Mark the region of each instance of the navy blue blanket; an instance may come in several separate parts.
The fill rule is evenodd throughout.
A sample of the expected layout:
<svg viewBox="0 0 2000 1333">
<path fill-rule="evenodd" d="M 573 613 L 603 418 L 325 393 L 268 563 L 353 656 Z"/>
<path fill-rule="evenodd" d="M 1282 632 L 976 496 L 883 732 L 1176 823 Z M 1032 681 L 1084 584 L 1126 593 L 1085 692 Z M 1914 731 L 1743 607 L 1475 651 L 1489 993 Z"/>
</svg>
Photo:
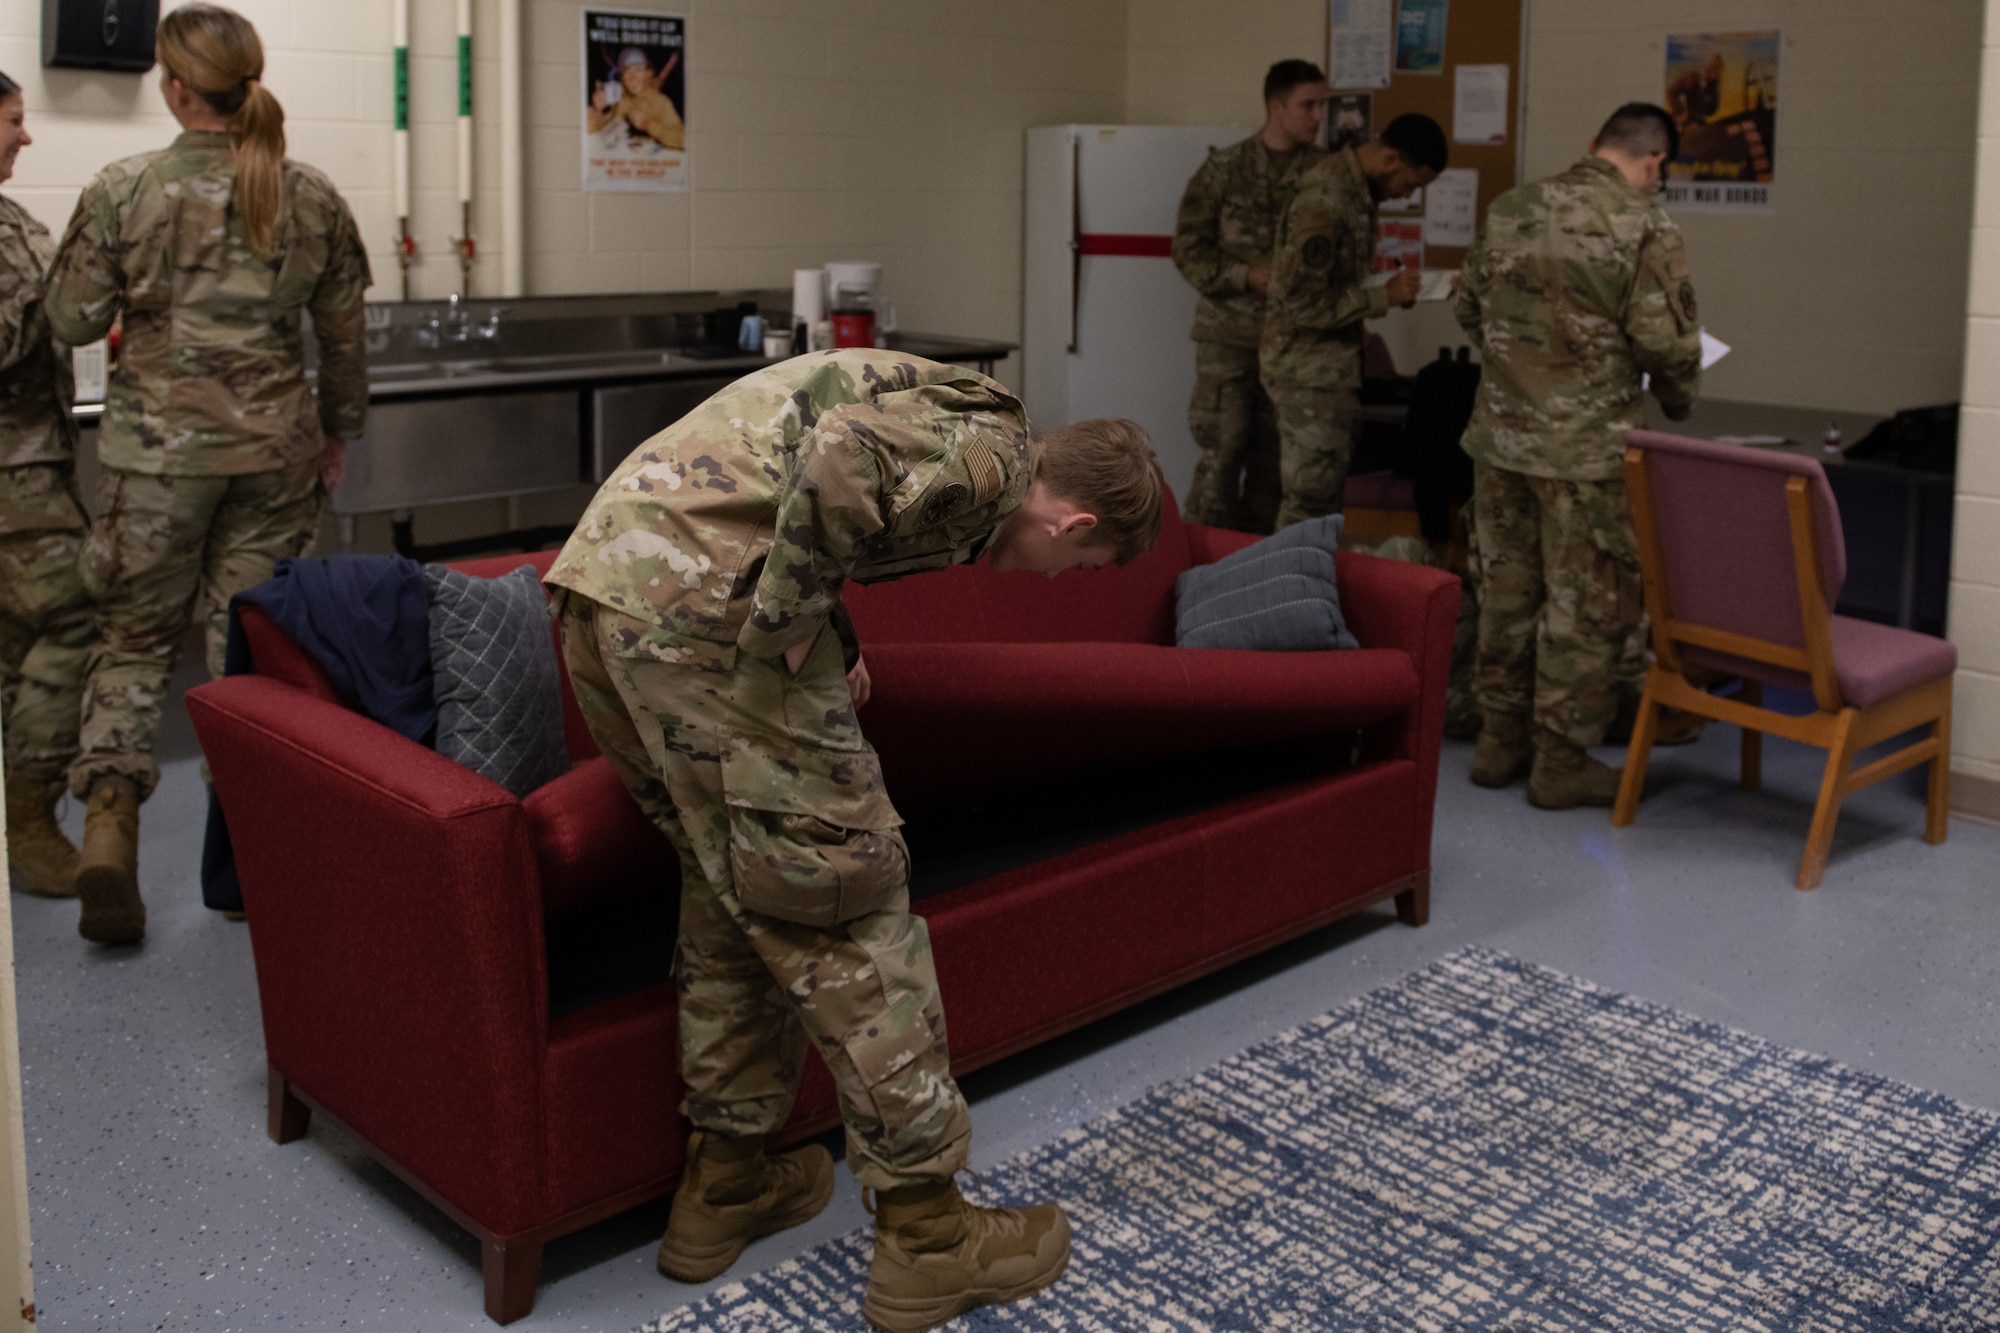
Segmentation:
<svg viewBox="0 0 2000 1333">
<path fill-rule="evenodd" d="M 245 674 L 253 670 L 250 650 L 236 613 L 245 604 L 261 608 L 285 634 L 316 660 L 335 692 L 367 716 L 413 740 L 430 745 L 437 718 L 429 645 L 429 604 L 421 565 L 403 556 L 347 555 L 278 560 L 272 578 L 231 598 L 225 675 Z M 241 910 L 242 901 L 228 832 L 218 803 L 211 788 L 202 867 L 203 902 L 214 910 Z"/>
</svg>

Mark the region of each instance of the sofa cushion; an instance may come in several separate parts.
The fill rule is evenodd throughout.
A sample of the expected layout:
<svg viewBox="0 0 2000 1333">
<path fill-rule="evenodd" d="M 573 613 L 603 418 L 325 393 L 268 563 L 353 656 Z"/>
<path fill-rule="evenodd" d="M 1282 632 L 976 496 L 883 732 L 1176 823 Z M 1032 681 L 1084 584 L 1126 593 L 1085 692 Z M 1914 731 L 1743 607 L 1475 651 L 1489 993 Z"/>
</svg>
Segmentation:
<svg viewBox="0 0 2000 1333">
<path fill-rule="evenodd" d="M 678 887 L 679 857 L 665 835 L 648 820 L 602 756 L 586 762 L 530 793 L 523 802 L 541 875 L 544 916 L 556 919 L 611 902 L 637 890 L 671 893 Z"/>
<path fill-rule="evenodd" d="M 1176 642 L 1180 647 L 1273 651 L 1343 650 L 1359 646 L 1342 619 L 1335 565 L 1343 519 L 1338 514 L 1300 522 L 1213 563 L 1188 568 L 1176 581 Z"/>
<path fill-rule="evenodd" d="M 478 772 L 523 797 L 570 767 L 564 738 L 559 673 L 541 584 L 531 569 L 516 569 L 496 579 L 476 578 L 435 564 L 424 569 L 431 600 L 430 637 L 438 707 L 437 752 Z"/>
<path fill-rule="evenodd" d="M 1392 649 L 1276 654 L 1174 648 L 1139 644 L 888 644 L 867 647 L 874 694 L 860 715 L 863 731 L 880 751 L 888 791 L 904 814 L 1043 777 L 1136 761 L 1319 736 L 1335 739 L 1403 714 L 1417 698 L 1417 677 L 1408 653 Z"/>
</svg>

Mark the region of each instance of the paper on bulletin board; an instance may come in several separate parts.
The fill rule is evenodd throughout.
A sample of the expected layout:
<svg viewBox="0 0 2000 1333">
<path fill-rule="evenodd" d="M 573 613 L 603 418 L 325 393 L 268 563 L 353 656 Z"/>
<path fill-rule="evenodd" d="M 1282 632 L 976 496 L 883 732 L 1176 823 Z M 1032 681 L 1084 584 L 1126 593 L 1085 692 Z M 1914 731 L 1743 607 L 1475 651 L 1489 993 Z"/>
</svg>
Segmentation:
<svg viewBox="0 0 2000 1333">
<path fill-rule="evenodd" d="M 1329 100 L 1325 118 L 1327 129 L 1329 151 L 1336 153 L 1347 147 L 1357 147 L 1369 141 L 1372 136 L 1372 94 L 1366 93 L 1334 94 Z"/>
<path fill-rule="evenodd" d="M 1420 220 L 1379 219 L 1373 268 L 1378 273 L 1387 273 L 1404 268 L 1422 268 L 1424 252 L 1424 223 Z"/>
<path fill-rule="evenodd" d="M 1400 0 L 1397 17 L 1395 70 L 1404 73 L 1439 74 L 1443 72 L 1449 0 Z"/>
<path fill-rule="evenodd" d="M 1423 239 L 1428 246 L 1469 247 L 1474 243 L 1477 217 L 1478 170 L 1469 168 L 1450 168 L 1441 173 L 1428 187 Z"/>
<path fill-rule="evenodd" d="M 1329 0 L 1329 37 L 1327 69 L 1329 85 L 1336 89 L 1374 90 L 1390 87 L 1395 38 L 1393 0 Z"/>
<path fill-rule="evenodd" d="M 1508 117 L 1509 67 L 1504 64 L 1456 65 L 1453 119 L 1453 140 L 1465 144 L 1501 144 L 1505 143 Z"/>
</svg>

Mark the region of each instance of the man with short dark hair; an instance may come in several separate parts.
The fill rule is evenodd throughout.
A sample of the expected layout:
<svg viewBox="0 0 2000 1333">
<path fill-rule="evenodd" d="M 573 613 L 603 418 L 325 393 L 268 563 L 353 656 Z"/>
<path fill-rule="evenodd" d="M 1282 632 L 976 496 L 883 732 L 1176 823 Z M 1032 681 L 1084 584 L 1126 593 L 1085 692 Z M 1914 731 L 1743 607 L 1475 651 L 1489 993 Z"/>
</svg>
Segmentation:
<svg viewBox="0 0 2000 1333">
<path fill-rule="evenodd" d="M 1194 327 L 1197 375 L 1188 422 L 1200 453 L 1183 509 L 1193 521 L 1257 532 L 1270 532 L 1279 496 L 1277 428 L 1271 404 L 1259 381 L 1257 358 L 1277 225 L 1295 190 L 1300 173 L 1323 155 L 1317 144 L 1329 91 L 1320 68 L 1304 60 L 1285 60 L 1271 66 L 1264 83 L 1266 119 L 1260 133 L 1212 153 L 1188 184 L 1181 203 L 1173 249 L 1176 268 L 1200 294 Z"/>
<path fill-rule="evenodd" d="M 1642 609 L 1639 565 L 1622 473 L 1623 436 L 1644 423 L 1642 375 L 1671 419 L 1686 417 L 1699 387 L 1701 330 L 1682 238 L 1656 197 L 1663 168 L 1678 150 L 1678 129 L 1664 108 L 1635 102 L 1617 109 L 1592 141 L 1586 156 L 1557 176 L 1513 189 L 1494 201 L 1464 268 L 1457 317 L 1482 352 L 1483 374 L 1476 410 L 1462 442 L 1475 461 L 1474 532 L 1482 597 L 1475 688 L 1484 718 L 1471 776 L 1478 785 L 1503 788 L 1527 772 L 1529 802 L 1543 809 L 1614 803 L 1620 774 L 1587 754 L 1614 719 L 1618 683 L 1644 655 L 1632 649 Z"/>
<path fill-rule="evenodd" d="M 1261 379 L 1275 407 L 1279 429 L 1282 501 L 1276 520 L 1278 527 L 1341 510 L 1352 449 L 1352 431 L 1363 374 L 1364 321 L 1415 303 L 1420 280 L 1417 271 L 1399 271 L 1384 286 L 1365 286 L 1373 267 L 1379 202 L 1406 197 L 1434 180 L 1448 162 L 1448 143 L 1442 129 L 1426 115 L 1408 114 L 1393 119 L 1376 140 L 1327 156 L 1306 172 L 1279 228 L 1259 357 Z"/>
</svg>

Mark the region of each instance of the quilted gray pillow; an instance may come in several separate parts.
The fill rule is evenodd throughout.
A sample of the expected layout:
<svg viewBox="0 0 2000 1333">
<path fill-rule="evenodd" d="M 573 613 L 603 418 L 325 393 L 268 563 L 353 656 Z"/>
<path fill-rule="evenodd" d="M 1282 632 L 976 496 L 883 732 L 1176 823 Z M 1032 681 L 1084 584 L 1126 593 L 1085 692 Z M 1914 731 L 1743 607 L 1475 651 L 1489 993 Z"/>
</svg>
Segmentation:
<svg viewBox="0 0 2000 1333">
<path fill-rule="evenodd" d="M 1334 563 L 1343 523 L 1341 515 L 1328 515 L 1297 524 L 1210 564 L 1189 568 L 1176 581 L 1176 644 L 1181 647 L 1281 651 L 1350 649 L 1360 646 L 1345 625 L 1340 608 Z"/>
<path fill-rule="evenodd" d="M 570 765 L 564 736 L 559 673 L 542 585 L 532 567 L 522 566 L 496 579 L 475 578 L 433 563 L 424 569 L 430 599 L 429 634 L 438 710 L 436 751 L 495 781 L 520 798 L 567 771 Z"/>
</svg>

